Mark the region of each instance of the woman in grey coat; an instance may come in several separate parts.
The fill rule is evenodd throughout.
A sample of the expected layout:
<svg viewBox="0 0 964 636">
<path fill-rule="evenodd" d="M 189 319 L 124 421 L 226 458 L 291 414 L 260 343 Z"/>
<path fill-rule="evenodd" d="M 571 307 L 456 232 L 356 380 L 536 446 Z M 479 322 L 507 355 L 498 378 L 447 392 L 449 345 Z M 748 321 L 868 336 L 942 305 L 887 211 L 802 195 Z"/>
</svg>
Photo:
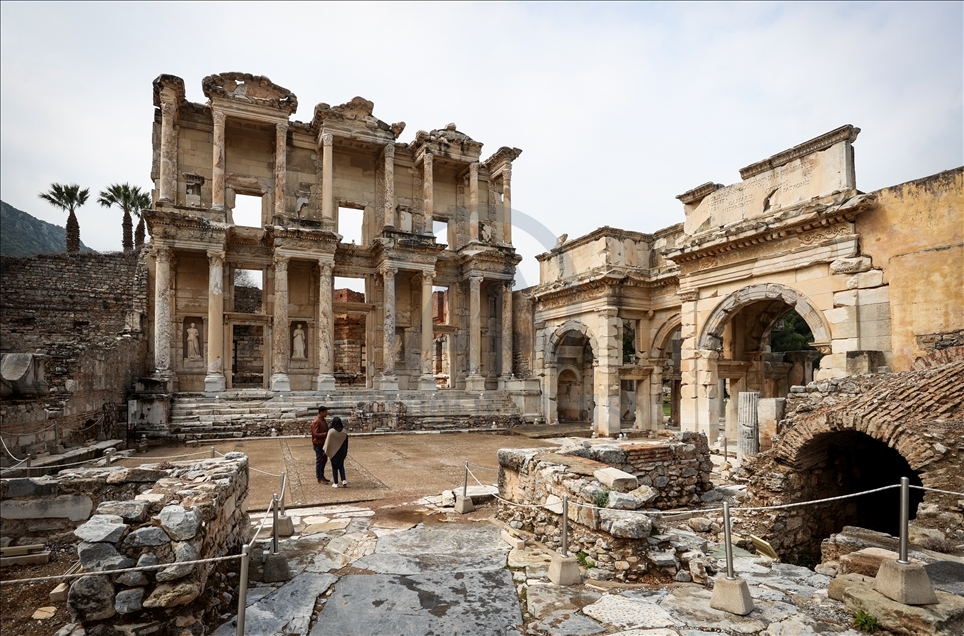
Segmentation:
<svg viewBox="0 0 964 636">
<path fill-rule="evenodd" d="M 341 418 L 335 417 L 332 421 L 332 426 L 329 430 L 324 445 L 324 454 L 330 459 L 332 471 L 332 483 L 333 487 L 339 487 L 339 473 L 341 481 L 341 487 L 347 487 L 344 465 L 348 450 L 348 434 L 344 430 Z"/>
</svg>

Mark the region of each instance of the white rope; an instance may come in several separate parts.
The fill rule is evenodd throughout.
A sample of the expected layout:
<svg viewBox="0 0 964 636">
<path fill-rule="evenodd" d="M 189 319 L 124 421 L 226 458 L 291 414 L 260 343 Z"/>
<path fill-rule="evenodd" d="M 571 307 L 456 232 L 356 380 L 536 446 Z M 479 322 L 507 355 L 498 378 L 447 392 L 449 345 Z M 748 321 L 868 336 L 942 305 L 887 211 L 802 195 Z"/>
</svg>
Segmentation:
<svg viewBox="0 0 964 636">
<path fill-rule="evenodd" d="M 241 558 L 241 554 L 221 557 L 213 557 L 205 559 L 167 563 L 150 566 L 143 566 L 130 568 L 110 570 L 103 570 L 61 575 L 21 579 L 5 580 L 0 580 L 0 586 L 4 586 L 19 583 L 29 583 L 54 580 L 61 580 L 77 578 L 96 575 L 107 575 L 111 576 L 122 573 L 163 569 L 173 566 L 186 565 L 192 565 L 206 563 L 217 562 Z"/>
<path fill-rule="evenodd" d="M 3 448 L 6 452 L 13 460 L 23 462 L 28 458 L 21 459 L 17 458 L 7 447 L 3 439 L 0 435 L 0 443 L 2 443 Z"/>
<path fill-rule="evenodd" d="M 276 474 L 265 471 L 252 467 L 249 464 L 249 470 L 267 475 L 274 477 L 279 477 L 282 475 L 280 474 Z"/>
<path fill-rule="evenodd" d="M 148 456 L 141 458 L 145 460 L 168 459 L 175 459 L 197 455 L 204 454 L 209 454 L 211 450 L 205 450 L 192 453 L 170 456 Z M 131 458 L 137 457 L 132 455 Z"/>
<path fill-rule="evenodd" d="M 950 491 L 927 487 L 922 486 L 910 485 L 909 487 L 911 488 L 928 491 L 951 495 L 955 496 L 964 497 L 964 492 L 960 492 Z"/>
</svg>

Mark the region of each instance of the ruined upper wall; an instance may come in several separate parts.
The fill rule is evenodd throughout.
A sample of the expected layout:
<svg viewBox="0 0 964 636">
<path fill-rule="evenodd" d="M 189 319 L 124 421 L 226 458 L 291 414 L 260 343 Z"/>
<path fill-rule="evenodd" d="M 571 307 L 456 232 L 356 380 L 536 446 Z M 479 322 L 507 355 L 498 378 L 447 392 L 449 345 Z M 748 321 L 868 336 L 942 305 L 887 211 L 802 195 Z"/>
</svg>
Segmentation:
<svg viewBox="0 0 964 636">
<path fill-rule="evenodd" d="M 724 187 L 720 184 L 706 183 L 676 197 L 684 204 L 685 221 L 684 230 L 688 236 L 772 214 L 777 210 L 841 191 L 852 190 L 856 188 L 852 144 L 861 129 L 847 125 L 739 170 L 743 182 Z"/>
</svg>

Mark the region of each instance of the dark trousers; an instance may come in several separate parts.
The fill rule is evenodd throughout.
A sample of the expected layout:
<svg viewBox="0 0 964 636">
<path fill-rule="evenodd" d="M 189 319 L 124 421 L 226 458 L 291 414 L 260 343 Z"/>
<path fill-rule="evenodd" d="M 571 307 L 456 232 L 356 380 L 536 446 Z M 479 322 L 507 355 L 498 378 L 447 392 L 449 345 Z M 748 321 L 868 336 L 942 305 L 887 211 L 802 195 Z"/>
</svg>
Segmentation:
<svg viewBox="0 0 964 636">
<path fill-rule="evenodd" d="M 315 445 L 313 446 L 316 457 L 316 463 L 315 467 L 316 471 L 316 479 L 321 480 L 326 480 L 324 473 L 325 466 L 328 459 L 323 450 L 323 446 Z"/>
<path fill-rule="evenodd" d="M 339 483 L 339 474 L 341 483 L 346 481 L 344 465 L 345 457 L 337 458 L 337 456 L 332 459 L 332 476 L 333 483 Z"/>
</svg>

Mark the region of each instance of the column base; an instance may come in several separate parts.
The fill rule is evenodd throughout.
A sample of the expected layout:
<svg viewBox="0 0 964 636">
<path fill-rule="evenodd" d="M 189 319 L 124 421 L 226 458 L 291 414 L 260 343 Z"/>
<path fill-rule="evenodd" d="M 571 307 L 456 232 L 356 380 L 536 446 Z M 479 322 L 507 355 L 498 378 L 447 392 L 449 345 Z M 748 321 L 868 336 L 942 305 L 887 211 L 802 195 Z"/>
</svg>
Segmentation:
<svg viewBox="0 0 964 636">
<path fill-rule="evenodd" d="M 336 382 L 334 376 L 330 374 L 319 374 L 315 379 L 315 391 L 328 391 L 335 390 L 336 386 Z"/>
<path fill-rule="evenodd" d="M 291 392 L 290 381 L 288 375 L 284 373 L 276 373 L 271 376 L 270 385 L 272 391 L 285 392 Z"/>
<path fill-rule="evenodd" d="M 399 390 L 398 385 L 398 380 L 396 376 L 392 375 L 390 376 L 382 375 L 374 379 L 374 387 L 376 390 L 391 391 L 395 391 Z"/>
<path fill-rule="evenodd" d="M 428 374 L 420 376 L 418 387 L 420 391 L 433 391 L 437 390 L 437 384 L 434 375 Z"/>
<path fill-rule="evenodd" d="M 465 391 L 485 391 L 485 379 L 482 375 L 476 374 L 470 374 L 465 381 Z"/>
<path fill-rule="evenodd" d="M 512 379 L 512 374 L 507 374 L 509 375 L 504 375 L 500 376 L 499 383 L 498 387 L 500 391 L 506 391 L 510 389 L 509 383 L 510 383 Z"/>
<path fill-rule="evenodd" d="M 226 390 L 226 380 L 223 373 L 209 373 L 205 378 L 205 392 L 221 392 Z"/>
</svg>

